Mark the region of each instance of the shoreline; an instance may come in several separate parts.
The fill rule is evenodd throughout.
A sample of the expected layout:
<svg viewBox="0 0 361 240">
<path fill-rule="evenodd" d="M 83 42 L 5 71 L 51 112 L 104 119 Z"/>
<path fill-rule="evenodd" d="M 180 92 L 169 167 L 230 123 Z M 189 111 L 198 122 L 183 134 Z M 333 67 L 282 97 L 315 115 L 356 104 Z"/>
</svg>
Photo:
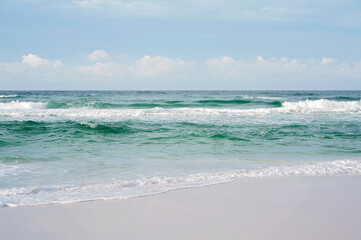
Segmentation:
<svg viewBox="0 0 361 240">
<path fill-rule="evenodd" d="M 171 191 L 191 188 L 195 188 L 241 181 L 247 181 L 247 179 L 264 179 L 290 177 L 344 176 L 361 175 L 361 163 L 359 159 L 350 159 L 346 160 L 336 160 L 324 162 L 316 162 L 285 166 L 267 167 L 258 169 L 229 171 L 193 174 L 177 177 L 156 177 L 146 178 L 127 181 L 115 181 L 98 184 L 93 184 L 85 185 L 85 191 L 82 186 L 71 187 L 72 191 L 70 195 L 66 192 L 67 186 L 64 192 L 57 192 L 57 185 L 52 188 L 57 193 L 61 193 L 54 196 L 50 186 L 43 195 L 37 193 L 42 192 L 42 187 L 38 188 L 26 188 L 22 189 L 14 195 L 8 194 L 9 199 L 5 199 L 5 201 L 0 201 L 0 207 L 20 207 L 59 204 L 69 204 L 83 202 L 109 200 L 120 200 L 166 193 Z M 102 191 L 96 191 L 93 189 L 99 189 Z M 131 188 L 126 187 L 130 184 Z M 37 197 L 41 195 L 42 199 Z"/>
<path fill-rule="evenodd" d="M 301 176 L 261 179 L 238 179 L 232 182 L 198 187 L 173 190 L 164 193 L 117 200 L 98 200 L 74 203 L 0 208 L 0 238 L 9 239 L 361 239 L 361 231 L 359 225 L 361 218 L 361 188 L 361 175 L 339 175 L 335 176 Z"/>
</svg>

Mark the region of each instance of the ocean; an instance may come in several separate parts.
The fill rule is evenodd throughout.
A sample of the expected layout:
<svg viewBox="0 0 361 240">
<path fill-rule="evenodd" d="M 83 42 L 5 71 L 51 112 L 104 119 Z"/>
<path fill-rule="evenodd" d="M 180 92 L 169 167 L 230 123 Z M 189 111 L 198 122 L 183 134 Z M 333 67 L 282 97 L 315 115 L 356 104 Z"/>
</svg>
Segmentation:
<svg viewBox="0 0 361 240">
<path fill-rule="evenodd" d="M 243 178 L 270 178 L 291 176 L 361 174 L 361 91 L 0 91 L 0 206 L 20 206 L 57 203 L 66 203 L 105 199 L 119 199 L 160 193 L 175 189 L 228 182 Z"/>
</svg>

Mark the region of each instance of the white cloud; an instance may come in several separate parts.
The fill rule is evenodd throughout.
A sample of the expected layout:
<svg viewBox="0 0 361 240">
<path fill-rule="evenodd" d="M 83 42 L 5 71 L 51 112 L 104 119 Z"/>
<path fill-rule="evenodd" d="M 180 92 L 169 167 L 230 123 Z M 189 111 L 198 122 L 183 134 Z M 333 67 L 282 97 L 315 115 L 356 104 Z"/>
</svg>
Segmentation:
<svg viewBox="0 0 361 240">
<path fill-rule="evenodd" d="M 257 56 L 256 60 L 257 58 L 257 61 L 262 62 L 264 61 L 264 58 L 261 56 Z"/>
<path fill-rule="evenodd" d="M 104 60 L 109 58 L 109 54 L 106 51 L 102 50 L 96 50 L 94 51 L 90 54 L 87 56 L 89 61 L 95 61 Z"/>
<path fill-rule="evenodd" d="M 282 72 L 293 71 L 297 71 L 301 69 L 302 65 L 298 64 L 297 60 L 291 60 L 287 58 L 276 59 L 274 58 L 266 60 L 261 56 L 256 56 L 256 61 L 252 62 L 253 61 L 236 60 L 228 56 L 220 58 L 214 58 L 206 61 L 206 63 L 210 72 L 217 75 L 237 75 L 241 76 L 254 75 L 264 74 L 268 72 L 278 73 Z"/>
<path fill-rule="evenodd" d="M 74 67 L 63 65 L 58 61 L 52 61 L 42 58 L 35 54 L 23 55 L 22 62 L 0 63 L 0 79 L 1 87 L 5 89 L 15 88 L 24 89 L 30 88 L 47 89 L 84 89 L 88 88 L 97 89 L 104 89 L 106 85 L 108 89 L 234 89 L 361 89 L 361 62 L 341 62 L 332 58 L 312 59 L 266 58 L 259 56 L 252 60 L 235 59 L 229 56 L 209 59 L 205 61 L 193 61 L 169 58 L 162 56 L 153 56 L 146 55 L 134 61 L 127 63 L 117 61 L 98 62 L 93 64 L 78 65 Z"/>
<path fill-rule="evenodd" d="M 338 61 L 335 59 L 331 58 L 327 58 L 323 57 L 321 62 L 323 63 L 321 64 L 330 64 L 335 63 Z"/>
<path fill-rule="evenodd" d="M 57 67 L 62 65 L 63 64 L 59 61 L 58 60 L 54 61 L 50 61 L 46 59 L 44 59 L 35 54 L 30 54 L 26 55 L 23 55 L 22 58 L 22 63 L 34 68 L 36 68 L 40 66 L 48 66 Z"/>
<path fill-rule="evenodd" d="M 144 77 L 158 76 L 170 74 L 175 74 L 180 72 L 183 70 L 188 70 L 194 66 L 195 62 L 188 62 L 183 60 L 177 59 L 171 59 L 166 57 L 158 56 L 153 57 L 146 55 L 133 63 L 129 64 L 125 64 L 114 62 L 96 63 L 92 65 L 79 66 L 77 69 L 84 73 L 96 75 L 101 76 L 121 76 L 126 75 Z"/>
<path fill-rule="evenodd" d="M 26 55 L 23 55 L 22 58 L 22 63 L 27 64 L 32 67 L 37 67 L 47 62 L 45 61 L 47 60 L 44 60 L 35 54 L 30 54 Z"/>
<path fill-rule="evenodd" d="M 34 54 L 29 54 L 27 55 L 23 55 L 22 60 L 23 63 L 26 64 L 27 64 L 32 67 L 37 67 L 47 62 L 48 61 L 44 60 L 38 56 Z"/>
<path fill-rule="evenodd" d="M 264 79 L 268 79 L 268 81 L 287 81 L 291 82 L 297 80 L 303 79 L 303 81 L 321 81 L 327 79 L 332 79 L 341 81 L 344 79 L 356 79 L 361 77 L 361 68 L 360 63 L 355 63 L 353 64 L 345 62 L 341 63 L 337 63 L 337 60 L 332 58 L 322 58 L 321 60 L 309 59 L 304 60 L 284 58 L 276 59 L 277 58 L 264 59 L 260 56 L 257 57 L 255 62 L 250 61 L 238 60 L 233 59 L 232 57 L 227 56 L 220 58 L 214 58 L 207 61 L 206 62 L 209 72 L 213 75 L 220 77 L 227 77 L 241 78 L 245 81 L 252 81 Z"/>
<path fill-rule="evenodd" d="M 186 63 L 188 62 L 178 59 L 172 59 L 160 56 L 151 57 L 148 55 L 146 55 L 136 62 L 136 65 L 135 72 L 137 75 L 146 76 L 150 76 L 166 74 L 177 71 L 191 65 L 191 63 Z"/>
</svg>

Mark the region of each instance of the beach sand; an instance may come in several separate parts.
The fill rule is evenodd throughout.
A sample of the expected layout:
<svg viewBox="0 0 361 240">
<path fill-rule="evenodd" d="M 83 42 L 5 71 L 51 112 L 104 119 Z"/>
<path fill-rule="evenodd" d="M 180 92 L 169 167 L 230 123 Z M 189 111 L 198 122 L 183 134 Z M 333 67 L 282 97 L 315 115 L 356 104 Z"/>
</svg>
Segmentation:
<svg viewBox="0 0 361 240">
<path fill-rule="evenodd" d="M 361 239 L 361 176 L 321 176 L 316 177 L 287 177 L 263 179 L 240 179 L 231 183 L 172 191 L 162 194 L 122 200 L 105 200 L 77 203 L 17 207 L 13 208 L 7 207 L 0 208 L 0 239 L 125 239 L 162 239 L 166 240 L 177 239 L 181 240 L 190 239 L 303 239 Z"/>
</svg>

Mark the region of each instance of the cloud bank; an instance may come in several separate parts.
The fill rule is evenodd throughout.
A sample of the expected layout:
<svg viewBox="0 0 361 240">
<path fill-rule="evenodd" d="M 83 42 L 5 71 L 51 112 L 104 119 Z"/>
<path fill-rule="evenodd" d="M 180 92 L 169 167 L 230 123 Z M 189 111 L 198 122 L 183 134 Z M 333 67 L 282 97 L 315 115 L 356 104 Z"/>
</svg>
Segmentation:
<svg viewBox="0 0 361 240">
<path fill-rule="evenodd" d="M 146 55 L 136 60 L 129 62 L 105 60 L 110 58 L 109 54 L 101 50 L 96 50 L 87 56 L 89 61 L 96 62 L 91 64 L 81 64 L 77 66 L 71 66 L 64 64 L 57 60 L 49 60 L 34 54 L 27 54 L 22 56 L 22 61 L 16 62 L 0 62 L 0 80 L 2 89 L 120 89 L 163 89 L 167 90 L 174 89 L 223 89 L 227 90 L 246 89 L 264 90 L 289 89 L 361 89 L 361 62 L 340 62 L 336 59 L 324 57 L 320 59 L 265 58 L 258 56 L 251 60 L 237 59 L 227 56 L 202 61 L 175 59 L 162 56 L 152 56 Z"/>
</svg>

